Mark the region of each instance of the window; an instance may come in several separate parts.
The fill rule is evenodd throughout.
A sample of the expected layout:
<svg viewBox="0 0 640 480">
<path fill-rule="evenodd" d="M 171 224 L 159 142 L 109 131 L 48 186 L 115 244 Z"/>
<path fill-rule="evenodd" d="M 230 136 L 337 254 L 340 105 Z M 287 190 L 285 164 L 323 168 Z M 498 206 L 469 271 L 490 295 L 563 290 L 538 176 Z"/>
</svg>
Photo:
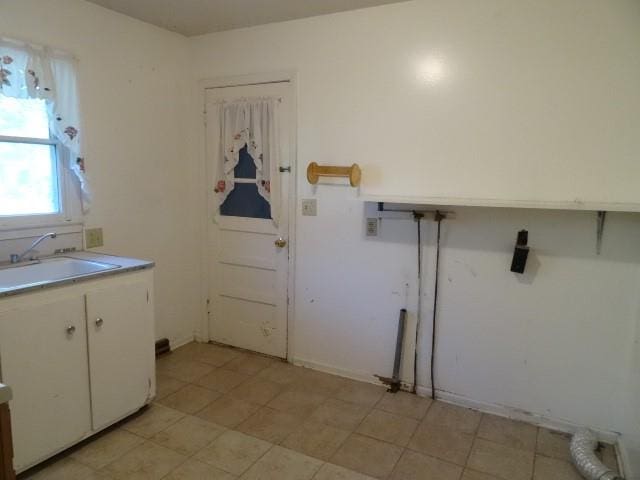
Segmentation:
<svg viewBox="0 0 640 480">
<path fill-rule="evenodd" d="M 0 232 L 36 227 L 52 227 L 64 224 L 82 222 L 82 214 L 89 208 L 90 194 L 84 173 L 84 162 L 81 145 L 81 127 L 76 78 L 76 61 L 71 55 L 46 47 L 0 38 Z"/>
<path fill-rule="evenodd" d="M 220 214 L 223 216 L 231 216 L 255 218 L 267 219 L 271 219 L 271 211 L 270 204 L 259 194 L 257 186 L 255 182 L 256 176 L 256 166 L 248 151 L 246 144 L 239 152 L 239 162 L 234 171 L 235 181 L 235 188 L 229 194 L 220 207 Z"/>
<path fill-rule="evenodd" d="M 6 97 L 0 93 L 0 217 L 61 214 L 63 210 L 63 205 L 61 187 L 62 183 L 57 152 L 56 140 L 51 138 L 46 103 L 41 99 L 21 99 Z"/>
</svg>

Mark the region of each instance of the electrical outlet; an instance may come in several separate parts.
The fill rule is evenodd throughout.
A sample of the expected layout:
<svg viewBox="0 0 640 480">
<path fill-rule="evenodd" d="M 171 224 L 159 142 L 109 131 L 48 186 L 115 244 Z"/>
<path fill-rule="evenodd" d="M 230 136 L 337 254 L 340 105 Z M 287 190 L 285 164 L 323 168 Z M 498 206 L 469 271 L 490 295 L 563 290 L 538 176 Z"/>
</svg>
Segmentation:
<svg viewBox="0 0 640 480">
<path fill-rule="evenodd" d="M 317 216 L 317 200 L 315 199 L 302 199 L 302 215 L 305 216 Z"/>
<path fill-rule="evenodd" d="M 102 228 L 94 228 L 90 229 L 85 229 L 85 244 L 86 248 L 94 248 L 103 246 L 103 233 Z"/>
<path fill-rule="evenodd" d="M 367 218 L 366 221 L 366 236 L 371 237 L 377 237 L 378 235 L 378 219 L 376 218 Z"/>
</svg>

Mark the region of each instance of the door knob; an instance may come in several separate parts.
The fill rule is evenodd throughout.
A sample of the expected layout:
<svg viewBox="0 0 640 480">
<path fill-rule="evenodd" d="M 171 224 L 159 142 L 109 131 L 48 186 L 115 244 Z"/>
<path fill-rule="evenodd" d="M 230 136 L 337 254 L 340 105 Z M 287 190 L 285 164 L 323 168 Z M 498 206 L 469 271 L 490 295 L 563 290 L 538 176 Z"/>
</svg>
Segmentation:
<svg viewBox="0 0 640 480">
<path fill-rule="evenodd" d="M 76 330 L 76 327 L 74 325 L 70 325 L 66 327 L 66 331 L 68 335 L 72 335 Z"/>
<path fill-rule="evenodd" d="M 104 321 L 102 318 L 98 318 L 95 320 L 95 324 L 97 327 L 101 327 L 103 325 Z"/>
<path fill-rule="evenodd" d="M 280 237 L 273 243 L 279 248 L 283 248 L 287 245 L 287 241 L 285 240 L 281 237 Z"/>
</svg>

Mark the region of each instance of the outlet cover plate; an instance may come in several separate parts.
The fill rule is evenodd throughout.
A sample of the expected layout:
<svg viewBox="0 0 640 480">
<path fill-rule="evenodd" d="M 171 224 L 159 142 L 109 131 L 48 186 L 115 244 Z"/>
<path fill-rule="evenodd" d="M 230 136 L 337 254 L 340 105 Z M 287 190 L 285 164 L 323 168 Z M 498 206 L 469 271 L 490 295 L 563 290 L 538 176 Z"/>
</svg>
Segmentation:
<svg viewBox="0 0 640 480">
<path fill-rule="evenodd" d="M 94 228 L 90 229 L 85 229 L 85 240 L 86 248 L 95 248 L 103 246 L 103 233 L 102 228 Z"/>
<path fill-rule="evenodd" d="M 302 215 L 305 216 L 317 216 L 317 200 L 315 199 L 302 199 Z"/>
<path fill-rule="evenodd" d="M 378 235 L 378 219 L 376 218 L 367 218 L 366 221 L 366 236 L 371 237 L 377 237 Z"/>
</svg>

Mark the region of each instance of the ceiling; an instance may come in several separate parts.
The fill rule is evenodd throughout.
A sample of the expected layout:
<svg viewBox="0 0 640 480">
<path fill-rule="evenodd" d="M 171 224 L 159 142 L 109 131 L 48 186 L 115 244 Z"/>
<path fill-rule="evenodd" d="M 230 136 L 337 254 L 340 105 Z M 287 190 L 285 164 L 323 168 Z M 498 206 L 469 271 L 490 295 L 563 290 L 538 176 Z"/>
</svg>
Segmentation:
<svg viewBox="0 0 640 480">
<path fill-rule="evenodd" d="M 93 3 L 135 18 L 187 36 L 193 36 L 207 33 L 289 20 L 400 2 L 406 0 L 88 0 Z"/>
</svg>

